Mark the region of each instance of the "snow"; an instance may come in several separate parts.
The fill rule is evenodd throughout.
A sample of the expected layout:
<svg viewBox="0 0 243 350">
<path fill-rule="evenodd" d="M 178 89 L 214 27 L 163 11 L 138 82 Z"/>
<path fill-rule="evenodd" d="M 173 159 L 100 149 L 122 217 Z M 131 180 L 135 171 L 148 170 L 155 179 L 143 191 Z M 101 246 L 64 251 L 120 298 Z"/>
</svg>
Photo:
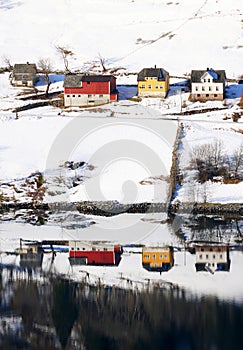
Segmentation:
<svg viewBox="0 0 243 350">
<path fill-rule="evenodd" d="M 81 2 L 77 0 L 60 0 L 57 7 L 55 0 L 45 0 L 36 3 L 30 0 L 16 2 L 8 0 L 0 8 L 1 18 L 0 29 L 2 34 L 0 41 L 2 49 L 2 55 L 9 57 L 12 62 L 37 62 L 42 57 L 49 57 L 55 67 L 60 68 L 63 64 L 61 57 L 57 54 L 56 46 L 62 46 L 71 50 L 74 54 L 70 59 L 70 68 L 75 69 L 86 69 L 100 65 L 99 56 L 103 57 L 107 67 L 120 68 L 130 71 L 136 72 L 145 67 L 150 67 L 156 64 L 163 67 L 173 75 L 180 75 L 189 72 L 193 69 L 203 69 L 210 66 L 216 69 L 223 67 L 229 76 L 236 77 L 242 73 L 242 5 L 240 0 L 224 1 L 210 0 L 198 3 L 192 0 L 185 1 L 181 0 L 168 2 L 162 2 L 158 0 L 119 0 L 113 1 L 109 0 L 97 1 L 85 0 Z M 83 28 L 88 28 L 84 35 Z M 157 54 L 162 51 L 162 55 Z"/>
<path fill-rule="evenodd" d="M 13 63 L 36 62 L 41 58 L 48 57 L 57 71 L 64 70 L 63 62 L 56 49 L 58 45 L 69 49 L 75 54 L 68 60 L 71 71 L 89 71 L 101 73 L 100 56 L 104 58 L 106 67 L 116 70 L 120 101 L 108 105 L 85 109 L 61 109 L 48 106 L 15 113 L 15 109 L 38 100 L 21 100 L 30 90 L 26 88 L 13 88 L 9 82 L 9 73 L 0 74 L 0 195 L 6 196 L 11 201 L 30 202 L 35 191 L 34 184 L 25 180 L 32 174 L 44 172 L 46 192 L 44 200 L 50 202 L 70 202 L 84 200 L 112 200 L 124 203 L 148 202 L 165 202 L 168 197 L 168 181 L 172 160 L 172 154 L 178 124 L 183 123 L 184 133 L 180 150 L 179 165 L 184 177 L 182 186 L 178 191 L 176 200 L 181 202 L 196 201 L 203 201 L 205 189 L 193 180 L 193 173 L 187 170 L 192 148 L 216 140 L 222 141 L 224 155 L 231 155 L 242 143 L 242 116 L 236 124 L 232 119 L 232 114 L 242 112 L 238 105 L 243 92 L 243 84 L 230 83 L 227 88 L 225 102 L 192 103 L 188 100 L 190 92 L 184 92 L 185 82 L 192 69 L 225 69 L 227 77 L 238 79 L 242 73 L 242 0 L 197 2 L 192 0 L 163 2 L 159 0 L 106 0 L 98 1 L 58 0 L 45 0 L 36 2 L 29 0 L 0 2 L 1 53 Z M 126 247 L 120 265 L 116 267 L 70 266 L 67 253 L 58 253 L 52 266 L 52 254 L 45 253 L 42 269 L 66 275 L 76 280 L 84 279 L 91 284 L 116 285 L 123 288 L 148 288 L 148 284 L 170 282 L 186 288 L 193 293 L 213 295 L 226 299 L 242 301 L 243 285 L 240 278 L 243 255 L 240 251 L 230 251 L 231 265 L 230 272 L 207 273 L 195 271 L 195 255 L 182 251 L 175 251 L 175 266 L 165 274 L 151 273 L 141 267 L 141 248 Z M 31 225 L 20 222 L 0 222 L 0 237 L 1 263 L 19 266 L 19 256 L 5 254 L 18 248 L 20 238 L 33 240 L 58 239 L 107 240 L 125 245 L 134 244 L 158 245 L 169 244 L 183 249 L 183 244 L 166 221 L 166 214 L 124 214 L 112 217 L 71 216 L 58 212 L 43 226 Z M 147 98 L 139 102 L 127 99 L 136 96 L 137 72 L 154 64 L 167 70 L 173 76 L 182 77 L 171 79 L 171 89 L 166 99 Z M 206 182 L 207 202 L 242 203 L 243 183 L 229 184 Z M 62 74 L 51 74 L 50 92 L 62 91 L 64 78 Z M 77 169 L 70 169 L 64 166 L 67 161 L 85 163 Z M 46 87 L 42 77 L 36 87 L 41 93 Z M 195 113 L 183 116 L 180 111 Z"/>
<path fill-rule="evenodd" d="M 243 203 L 242 181 L 236 184 L 225 184 L 221 181 L 213 183 L 210 180 L 203 184 L 199 184 L 193 177 L 193 171 L 188 171 L 188 167 L 190 160 L 190 154 L 195 147 L 206 144 L 212 144 L 215 142 L 221 142 L 222 151 L 224 155 L 232 156 L 235 151 L 240 148 L 243 141 L 241 132 L 242 128 L 242 121 L 236 123 L 225 121 L 222 122 L 222 111 L 219 116 L 221 121 L 219 121 L 214 116 L 210 117 L 203 121 L 195 121 L 185 122 L 185 137 L 182 141 L 182 149 L 180 157 L 180 168 L 184 175 L 182 187 L 179 190 L 175 201 L 188 202 L 194 201 L 199 202 L 204 202 L 204 193 L 206 192 L 208 202 L 217 203 Z M 208 119 L 213 120 L 208 123 Z"/>
</svg>

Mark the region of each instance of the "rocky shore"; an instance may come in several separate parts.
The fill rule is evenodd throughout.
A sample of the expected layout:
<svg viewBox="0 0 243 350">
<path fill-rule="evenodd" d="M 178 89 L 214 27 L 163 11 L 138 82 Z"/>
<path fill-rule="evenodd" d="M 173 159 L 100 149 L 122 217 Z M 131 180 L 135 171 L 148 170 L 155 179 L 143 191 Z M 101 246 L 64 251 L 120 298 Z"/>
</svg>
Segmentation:
<svg viewBox="0 0 243 350">
<path fill-rule="evenodd" d="M 152 203 L 148 202 L 128 204 L 123 204 L 116 201 L 106 201 L 102 202 L 96 201 L 80 201 L 82 202 L 70 203 L 54 203 L 50 204 L 46 203 L 34 203 L 30 202 L 26 203 L 0 203 L 0 211 L 2 212 L 10 210 L 21 210 L 23 209 L 36 211 L 40 210 L 45 211 L 67 211 L 78 210 L 81 214 L 103 216 L 108 217 L 125 213 L 156 213 L 181 214 L 204 215 L 214 215 L 243 216 L 243 204 L 239 203 L 229 203 L 225 204 L 217 203 L 181 203 L 173 204 L 168 207 L 167 203 Z"/>
</svg>

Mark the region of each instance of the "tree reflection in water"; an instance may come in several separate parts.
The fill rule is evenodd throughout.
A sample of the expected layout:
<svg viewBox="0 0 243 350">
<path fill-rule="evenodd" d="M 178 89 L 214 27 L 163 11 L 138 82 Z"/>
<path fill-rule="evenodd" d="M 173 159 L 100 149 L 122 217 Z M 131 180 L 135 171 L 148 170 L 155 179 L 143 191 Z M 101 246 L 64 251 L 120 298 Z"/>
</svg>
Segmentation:
<svg viewBox="0 0 243 350">
<path fill-rule="evenodd" d="M 221 301 L 215 297 L 197 297 L 188 294 L 184 291 L 176 289 L 164 290 L 156 289 L 152 292 L 121 290 L 114 288 L 96 288 L 57 279 L 40 283 L 28 280 L 11 281 L 1 285 L 0 334 L 0 348 L 5 349 L 96 349 L 115 349 L 119 350 L 142 349 L 193 349 L 211 350 L 238 349 L 242 348 L 243 310 L 243 304 L 229 303 Z"/>
</svg>

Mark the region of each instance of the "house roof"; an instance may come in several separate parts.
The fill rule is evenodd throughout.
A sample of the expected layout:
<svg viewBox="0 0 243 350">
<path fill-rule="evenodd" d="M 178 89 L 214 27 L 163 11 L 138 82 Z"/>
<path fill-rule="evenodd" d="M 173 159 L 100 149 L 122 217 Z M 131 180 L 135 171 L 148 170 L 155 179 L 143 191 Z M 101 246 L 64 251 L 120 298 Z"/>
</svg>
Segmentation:
<svg viewBox="0 0 243 350">
<path fill-rule="evenodd" d="M 24 63 L 26 64 L 15 64 L 13 70 L 14 73 L 28 73 L 35 74 L 37 71 L 36 64 L 28 63 Z"/>
<path fill-rule="evenodd" d="M 96 75 L 78 74 L 68 74 L 65 76 L 64 83 L 64 87 L 69 87 L 67 88 L 74 87 L 79 87 L 81 86 L 81 82 L 109 82 L 113 78 L 117 79 L 112 75 Z"/>
<path fill-rule="evenodd" d="M 144 81 L 145 79 L 145 77 L 155 77 L 159 79 L 157 80 L 161 80 L 164 81 L 169 74 L 167 71 L 162 68 L 143 68 L 138 74 L 137 80 L 140 81 Z"/>
<path fill-rule="evenodd" d="M 207 68 L 206 70 L 192 70 L 191 75 L 191 82 L 194 83 L 201 82 L 201 80 L 202 76 L 206 73 L 210 74 L 213 78 L 214 83 L 215 82 L 219 82 L 223 83 L 225 81 L 226 77 L 225 70 L 215 70 L 211 68 Z"/>
</svg>

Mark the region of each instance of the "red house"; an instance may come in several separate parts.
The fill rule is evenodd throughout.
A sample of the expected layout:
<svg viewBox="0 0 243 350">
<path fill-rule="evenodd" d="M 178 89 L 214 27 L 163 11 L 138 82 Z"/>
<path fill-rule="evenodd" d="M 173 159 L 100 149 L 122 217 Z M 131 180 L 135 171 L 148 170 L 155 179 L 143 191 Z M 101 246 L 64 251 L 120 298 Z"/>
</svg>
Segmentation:
<svg viewBox="0 0 243 350">
<path fill-rule="evenodd" d="M 117 101 L 118 93 L 116 86 L 116 78 L 112 75 L 98 75 L 76 74 L 66 74 L 64 82 L 64 103 L 65 107 L 78 107 L 94 105 L 98 105 L 111 102 L 112 101 Z"/>
<path fill-rule="evenodd" d="M 123 251 L 121 245 L 115 245 L 107 243 L 99 242 L 77 241 L 69 241 L 69 260 L 71 265 L 113 265 L 118 266 L 120 262 Z"/>
</svg>

